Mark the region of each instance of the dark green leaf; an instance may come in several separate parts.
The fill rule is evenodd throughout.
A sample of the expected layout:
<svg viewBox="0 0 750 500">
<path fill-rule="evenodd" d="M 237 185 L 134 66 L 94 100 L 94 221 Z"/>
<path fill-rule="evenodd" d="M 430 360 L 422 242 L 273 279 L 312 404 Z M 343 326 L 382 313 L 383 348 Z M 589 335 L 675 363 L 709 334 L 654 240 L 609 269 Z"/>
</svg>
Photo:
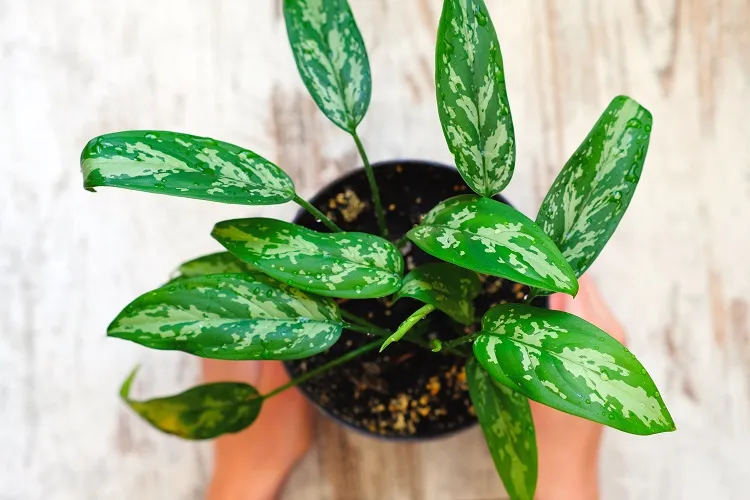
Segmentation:
<svg viewBox="0 0 750 500">
<path fill-rule="evenodd" d="M 400 288 L 403 269 L 403 259 L 399 251 L 392 243 L 379 237 L 365 233 L 321 233 L 293 224 L 273 219 L 251 218 L 218 222 L 211 235 L 233 254 L 274 278 L 298 288 L 321 295 L 345 298 L 369 298 L 385 296 L 395 292 Z"/>
<path fill-rule="evenodd" d="M 474 322 L 474 309 L 473 300 L 479 293 L 481 285 L 478 275 L 472 271 L 446 263 L 429 263 L 421 266 L 411 271 L 403 280 L 401 288 L 397 293 L 393 302 L 405 297 L 413 298 L 434 306 L 447 314 L 457 321 L 464 324 L 470 324 Z"/>
<path fill-rule="evenodd" d="M 474 359 L 469 359 L 466 366 L 467 380 L 471 399 L 497 470 L 511 499 L 516 500 L 532 500 L 536 489 L 537 473 L 537 450 L 531 409 L 527 398 L 494 381 Z"/>
<path fill-rule="evenodd" d="M 534 400 L 557 409 L 634 434 L 652 434 L 674 430 L 674 423 L 653 381 L 639 361 L 621 344 L 597 327 L 571 314 L 516 304 L 494 306 L 483 318 L 482 333 L 474 343 L 474 352 L 478 360 L 492 377 Z"/>
<path fill-rule="evenodd" d="M 328 349 L 338 340 L 342 329 L 342 322 L 336 304 L 329 299 L 310 295 L 261 275 L 219 274 L 193 277 L 174 281 L 160 288 L 142 295 L 125 308 L 109 326 L 107 335 L 127 339 L 151 348 L 183 351 L 207 358 L 238 360 L 269 359 L 285 360 L 308 357 Z"/>
<path fill-rule="evenodd" d="M 574 296 L 578 289 L 578 283 L 572 270 L 549 237 L 528 218 L 511 207 L 491 199 L 472 195 L 463 195 L 446 200 L 438 205 L 425 216 L 420 225 L 409 231 L 408 237 L 426 252 L 440 259 L 481 273 L 510 279 L 516 282 L 549 290 L 564 292 Z"/>
<path fill-rule="evenodd" d="M 259 205 L 279 204 L 292 200 L 295 195 L 294 185 L 290 178 L 274 164 L 252 152 L 231 144 L 207 138 L 171 132 L 157 131 L 126 131 L 99 136 L 88 143 L 81 154 L 81 164 L 85 188 L 92 191 L 98 186 L 108 186 L 234 204 Z"/>
<path fill-rule="evenodd" d="M 594 261 L 612 235 L 628 207 L 640 177 L 648 147 L 652 123 L 652 115 L 634 100 L 620 95 L 612 101 L 578 149 L 568 161 L 554 182 L 543 202 L 536 221 L 557 245 L 578 276 L 582 275 Z"/>
<path fill-rule="evenodd" d="M 255 421 L 260 411 L 263 399 L 255 388 L 244 383 L 232 382 L 215 383 L 198 386 L 173 396 L 141 401 L 132 400 L 129 395 L 131 385 L 137 372 L 136 368 L 125 381 L 120 391 L 121 398 L 137 413 L 152 425 L 161 431 L 187 439 L 199 440 L 213 438 L 226 433 L 235 433 L 244 429 Z"/>
<path fill-rule="evenodd" d="M 438 30 L 436 53 L 436 85 L 439 116 L 444 134 L 459 171 L 473 191 L 489 198 L 504 189 L 512 177 L 515 159 L 515 147 L 513 126 L 506 91 L 501 52 L 496 33 L 485 4 L 483 0 L 445 0 Z"/>
<path fill-rule="evenodd" d="M 238 273 L 259 274 L 259 272 L 244 262 L 228 252 L 219 252 L 199 257 L 184 263 L 174 272 L 175 279 L 187 278 L 211 274 L 234 274 Z"/>
<path fill-rule="evenodd" d="M 369 63 L 364 43 L 349 6 L 347 0 L 284 0 L 284 13 L 289 39 L 298 69 L 305 85 L 318 106 L 329 119 L 340 128 L 353 133 L 367 111 L 371 95 L 371 79 Z"/>
</svg>

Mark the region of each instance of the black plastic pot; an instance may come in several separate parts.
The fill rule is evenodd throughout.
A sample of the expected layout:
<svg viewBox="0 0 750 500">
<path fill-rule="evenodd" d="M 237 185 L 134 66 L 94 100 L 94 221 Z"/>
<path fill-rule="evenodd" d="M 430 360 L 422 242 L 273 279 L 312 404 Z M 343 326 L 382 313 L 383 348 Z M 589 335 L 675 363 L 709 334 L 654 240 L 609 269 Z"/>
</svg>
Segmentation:
<svg viewBox="0 0 750 500">
<path fill-rule="evenodd" d="M 301 385 L 302 392 L 326 414 L 345 425 L 373 436 L 400 439 L 426 439 L 446 435 L 474 425 L 476 421 L 466 385 L 463 357 L 432 353 L 405 340 L 391 345 L 381 354 L 374 350 L 357 359 L 333 369 Z M 455 169 L 442 164 L 420 161 L 388 161 L 373 166 L 386 212 L 390 239 L 397 240 L 420 221 L 421 217 L 443 199 L 471 191 Z M 379 234 L 371 200 L 371 192 L 363 169 L 357 169 L 323 188 L 310 202 L 345 230 Z M 340 307 L 379 326 L 393 330 L 422 304 L 412 299 L 403 299 L 392 305 L 384 298 L 364 300 L 338 300 Z M 284 362 L 291 377 L 298 376 L 372 340 L 363 334 L 344 330 L 339 342 L 327 352 L 306 359 Z M 495 277 L 483 277 L 483 292 L 475 301 L 477 314 L 481 314 L 494 304 L 520 301 L 527 291 L 524 286 Z M 456 323 L 437 310 L 417 325 L 423 338 L 447 340 L 479 329 L 478 323 L 468 328 Z M 417 266 L 437 260 L 410 243 L 405 249 L 406 272 Z M 320 231 L 328 230 L 305 211 L 295 217 L 295 223 Z M 547 298 L 537 298 L 535 304 L 546 308 Z M 505 199 L 498 196 L 498 200 L 507 203 Z"/>
</svg>

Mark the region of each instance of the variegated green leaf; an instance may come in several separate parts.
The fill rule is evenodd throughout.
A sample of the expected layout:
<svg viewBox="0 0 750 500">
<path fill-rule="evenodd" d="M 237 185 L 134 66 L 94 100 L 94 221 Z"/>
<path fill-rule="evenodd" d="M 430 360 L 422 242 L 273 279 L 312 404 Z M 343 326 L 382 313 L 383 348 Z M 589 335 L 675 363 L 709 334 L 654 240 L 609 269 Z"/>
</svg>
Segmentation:
<svg viewBox="0 0 750 500">
<path fill-rule="evenodd" d="M 289 40 L 299 72 L 305 85 L 321 111 L 337 126 L 353 134 L 367 110 L 371 95 L 371 77 L 369 63 L 364 43 L 347 0 L 284 0 L 284 14 Z"/>
<path fill-rule="evenodd" d="M 431 305 L 447 314 L 460 323 L 469 324 L 474 322 L 474 309 L 473 300 L 479 293 L 481 285 L 478 275 L 472 271 L 446 263 L 429 263 L 416 268 L 409 273 L 403 280 L 402 286 L 395 296 L 393 302 L 405 297 L 410 297 Z"/>
<path fill-rule="evenodd" d="M 495 30 L 483 0 L 444 0 L 438 31 L 436 53 L 436 88 L 439 115 L 445 137 L 460 173 L 472 190 L 489 198 L 504 189 L 512 177 L 515 159 L 515 147 L 513 126 L 507 97 L 501 52 Z"/>
<path fill-rule="evenodd" d="M 343 324 L 336 304 L 330 299 L 310 295 L 263 275 L 220 274 L 200 276 L 173 281 L 136 299 L 121 312 L 108 328 L 108 335 L 125 339 L 156 349 L 183 351 L 207 358 L 238 360 L 273 359 L 282 360 L 308 357 L 326 350 L 338 340 Z"/>
<path fill-rule="evenodd" d="M 493 378 L 534 400 L 557 409 L 634 434 L 652 434 L 674 430 L 674 423 L 654 383 L 642 365 L 629 350 L 603 331 L 580 318 L 568 313 L 515 304 L 494 306 L 483 318 L 482 333 L 474 343 L 474 353 L 480 363 Z"/>
<path fill-rule="evenodd" d="M 108 134 L 93 139 L 86 145 L 80 157 L 85 189 L 92 191 L 101 185 L 233 204 L 264 205 L 284 203 L 293 199 L 295 195 L 293 182 L 280 168 L 258 155 L 235 145 L 207 138 L 165 131 L 128 131 Z"/>
<path fill-rule="evenodd" d="M 489 449 L 498 472 L 511 499 L 516 500 L 532 500 L 536 489 L 537 473 L 537 450 L 534 427 L 530 406 L 527 398 L 494 381 L 473 358 L 466 363 L 466 372 L 470 396 Z"/>
<path fill-rule="evenodd" d="M 481 273 L 507 278 L 520 283 L 541 288 L 575 295 L 578 289 L 578 283 L 572 270 L 548 236 L 532 221 L 512 207 L 492 199 L 471 195 L 461 195 L 441 202 L 425 216 L 420 225 L 409 231 L 408 237 L 426 252 L 440 259 Z"/>
<path fill-rule="evenodd" d="M 629 97 L 619 96 L 612 101 L 574 154 L 568 161 L 554 182 L 543 202 L 536 221 L 557 245 L 578 276 L 582 275 L 594 261 L 612 235 L 628 207 L 640 177 L 648 147 L 652 123 L 651 113 Z"/>
<path fill-rule="evenodd" d="M 176 395 L 143 401 L 132 400 L 129 395 L 131 386 L 137 372 L 136 368 L 124 382 L 120 391 L 120 395 L 124 402 L 149 423 L 161 431 L 187 439 L 200 440 L 213 438 L 223 434 L 239 432 L 253 423 L 259 414 L 263 399 L 255 388 L 244 383 L 232 382 L 215 383 L 198 386 Z"/>
<path fill-rule="evenodd" d="M 233 254 L 266 274 L 295 287 L 321 295 L 345 298 L 370 298 L 388 295 L 399 289 L 403 270 L 403 259 L 400 252 L 392 243 L 379 237 L 365 233 L 321 233 L 293 224 L 273 219 L 258 218 L 223 221 L 215 225 L 212 235 Z"/>
<path fill-rule="evenodd" d="M 256 275 L 261 273 L 228 252 L 218 252 L 193 259 L 180 265 L 174 273 L 176 279 L 188 278 L 193 277 L 211 274 L 225 274 L 246 273 Z"/>
</svg>

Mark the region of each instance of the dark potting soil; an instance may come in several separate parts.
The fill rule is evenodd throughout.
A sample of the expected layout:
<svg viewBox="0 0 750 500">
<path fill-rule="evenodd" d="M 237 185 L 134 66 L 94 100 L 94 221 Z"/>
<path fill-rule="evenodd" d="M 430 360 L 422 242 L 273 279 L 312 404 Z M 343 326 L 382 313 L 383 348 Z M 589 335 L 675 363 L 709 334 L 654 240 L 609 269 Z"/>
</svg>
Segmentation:
<svg viewBox="0 0 750 500">
<path fill-rule="evenodd" d="M 300 386 L 304 394 L 328 414 L 354 428 L 373 435 L 395 438 L 427 438 L 448 434 L 472 425 L 477 421 L 469 397 L 464 366 L 466 358 L 431 352 L 404 340 L 391 344 L 381 355 L 375 350 L 316 377 Z M 420 222 L 422 216 L 443 199 L 471 192 L 456 170 L 450 167 L 426 162 L 405 161 L 374 164 L 374 173 L 380 189 L 391 240 L 395 241 Z M 369 187 L 364 170 L 356 170 L 324 188 L 311 202 L 344 230 L 379 234 Z M 387 298 L 356 300 L 337 299 L 341 308 L 384 328 L 392 330 L 423 304 L 413 299 L 403 299 L 392 305 Z M 306 359 L 284 362 L 290 375 L 295 377 L 335 359 L 374 339 L 360 333 L 344 330 L 340 340 L 328 351 Z M 474 302 L 478 316 L 497 303 L 521 302 L 527 287 L 501 278 L 482 276 L 483 292 Z M 411 332 L 427 339 L 449 340 L 479 330 L 479 323 L 468 327 L 458 324 L 441 312 L 435 311 L 415 326 Z M 437 260 L 410 243 L 404 249 L 405 273 L 420 265 Z M 296 223 L 323 232 L 328 230 L 305 211 L 295 218 Z M 546 306 L 546 298 L 537 298 L 534 305 Z"/>
</svg>

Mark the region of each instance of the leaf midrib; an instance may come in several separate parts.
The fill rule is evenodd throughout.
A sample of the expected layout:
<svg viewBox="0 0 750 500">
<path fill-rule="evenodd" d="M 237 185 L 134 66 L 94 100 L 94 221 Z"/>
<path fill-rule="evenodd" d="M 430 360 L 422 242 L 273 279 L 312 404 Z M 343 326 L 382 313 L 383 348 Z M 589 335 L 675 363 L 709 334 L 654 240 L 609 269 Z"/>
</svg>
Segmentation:
<svg viewBox="0 0 750 500">
<path fill-rule="evenodd" d="M 347 124 L 352 131 L 356 130 L 355 120 L 353 110 L 348 108 L 344 87 L 342 83 L 341 76 L 334 66 L 333 62 L 329 55 L 331 51 L 328 41 L 321 31 L 315 27 L 312 31 L 316 34 L 320 44 L 325 48 L 324 55 L 326 61 L 327 61 L 333 75 L 337 92 L 347 114 L 346 119 L 348 123 Z M 308 24 L 312 26 L 312 22 Z M 325 11 L 325 6 L 322 7 Z"/>
<path fill-rule="evenodd" d="M 382 272 L 398 277 L 398 272 L 387 268 L 377 266 L 373 264 L 357 262 L 347 258 L 342 255 L 330 253 L 330 250 L 326 250 L 329 254 L 327 257 L 335 261 L 347 262 L 364 269 Z M 330 238 L 334 244 L 339 243 L 336 239 L 341 238 L 352 237 L 350 233 L 331 233 L 329 234 L 313 234 L 313 237 L 319 239 Z M 267 245 L 275 245 L 278 247 L 286 247 L 294 249 L 300 248 L 293 245 L 271 241 L 266 238 L 262 238 L 252 234 L 253 239 L 263 241 Z M 319 249 L 323 248 L 320 244 L 314 242 L 309 239 L 304 240 L 315 245 Z M 315 254 L 309 254 L 300 250 L 296 253 L 303 255 L 318 256 Z M 238 226 L 234 226 L 239 230 L 246 234 L 250 234 Z M 286 274 L 292 274 L 285 271 L 279 271 L 274 268 L 274 271 Z M 264 256 L 262 251 L 262 260 L 268 260 L 268 257 Z M 360 241 L 361 245 L 367 245 L 366 241 Z M 304 236 L 301 232 L 297 233 Z"/>
<path fill-rule="evenodd" d="M 179 322 L 163 323 L 137 323 L 138 327 L 147 326 L 173 326 L 190 324 L 191 325 L 196 325 L 209 323 L 212 321 L 220 321 L 224 320 L 224 324 L 229 322 L 234 323 L 257 321 L 280 322 L 298 322 L 302 324 L 317 323 L 326 324 L 332 326 L 343 326 L 343 322 L 336 322 L 333 320 L 322 320 L 311 318 L 300 317 L 287 319 L 271 317 L 272 318 L 220 318 L 196 320 L 190 320 Z M 118 330 L 123 327 L 118 325 Z M 135 332 L 126 332 L 130 334 Z M 167 340 L 174 340 L 172 339 L 164 339 Z"/>
<path fill-rule="evenodd" d="M 483 331 L 484 334 L 497 336 L 502 338 L 506 338 L 512 342 L 523 345 L 548 354 L 561 360 L 565 360 L 583 368 L 587 371 L 600 376 L 601 372 L 591 369 L 587 365 L 579 363 L 560 354 L 542 347 L 518 340 L 507 334 L 501 334 L 493 332 L 487 332 Z M 611 376 L 609 379 L 605 381 L 614 380 Z M 619 378 L 617 380 L 625 380 Z M 570 373 L 567 369 L 566 372 Z M 533 371 L 536 372 L 535 368 Z"/>
<path fill-rule="evenodd" d="M 603 181 L 604 177 L 598 178 L 598 172 L 594 170 L 594 178 L 590 183 L 586 183 L 586 186 L 590 186 L 590 188 L 584 195 L 582 202 L 581 207 L 585 207 L 588 203 L 593 195 Z M 583 210 L 577 212 L 569 229 L 563 236 L 559 245 L 563 245 L 567 244 L 574 233 L 573 229 L 577 226 L 577 223 L 583 215 Z M 605 158 L 598 163 L 602 164 L 606 163 L 612 157 L 614 148 L 611 148 L 607 153 Z M 630 156 L 629 152 L 627 156 Z M 609 172 L 611 175 L 612 171 Z"/>
</svg>

